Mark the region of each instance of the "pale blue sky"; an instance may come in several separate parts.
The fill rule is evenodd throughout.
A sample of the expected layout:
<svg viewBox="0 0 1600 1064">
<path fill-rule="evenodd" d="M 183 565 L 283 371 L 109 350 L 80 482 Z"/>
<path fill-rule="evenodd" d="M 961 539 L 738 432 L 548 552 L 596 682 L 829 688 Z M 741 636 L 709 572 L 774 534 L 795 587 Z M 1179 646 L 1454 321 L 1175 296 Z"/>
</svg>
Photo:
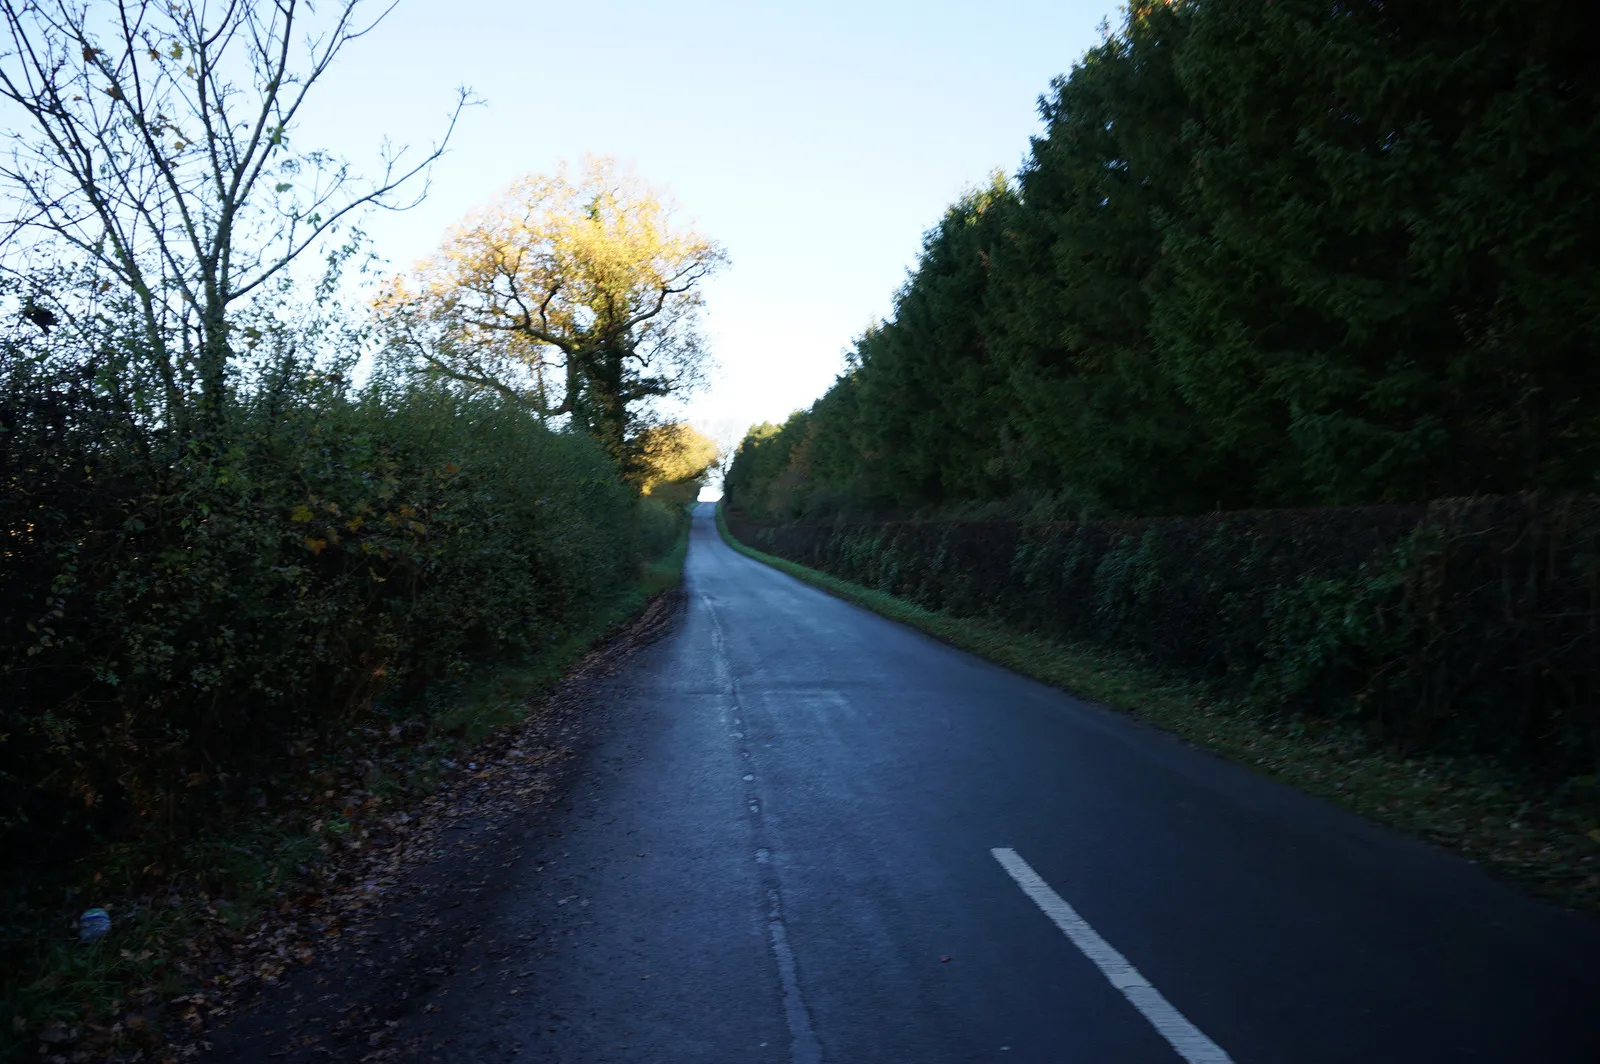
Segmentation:
<svg viewBox="0 0 1600 1064">
<path fill-rule="evenodd" d="M 813 400 L 833 381 L 852 338 L 887 311 L 926 230 L 955 198 L 997 168 L 1014 172 L 1039 126 L 1035 99 L 1101 37 L 1097 26 L 1116 11 L 1106 0 L 782 4 L 600 0 L 560 5 L 489 0 L 404 0 L 371 37 L 355 42 L 333 70 L 300 130 L 301 146 L 326 146 L 357 163 L 372 160 L 380 137 L 422 145 L 439 132 L 455 85 L 468 84 L 488 105 L 467 112 L 424 205 L 406 214 L 373 216 L 365 223 L 380 253 L 401 266 L 430 251 L 448 225 L 522 173 L 548 171 L 587 152 L 616 156 L 670 191 L 683 209 L 730 252 L 733 265 L 709 287 L 705 330 L 721 369 L 687 408 L 693 420 L 716 429 L 778 419 Z"/>
</svg>

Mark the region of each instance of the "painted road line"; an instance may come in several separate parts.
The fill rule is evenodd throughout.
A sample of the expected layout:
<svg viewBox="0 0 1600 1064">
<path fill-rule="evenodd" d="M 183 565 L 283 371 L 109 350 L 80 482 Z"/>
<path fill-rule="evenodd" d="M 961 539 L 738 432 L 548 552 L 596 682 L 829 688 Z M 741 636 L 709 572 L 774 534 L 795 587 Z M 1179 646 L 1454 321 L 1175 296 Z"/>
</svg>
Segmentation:
<svg viewBox="0 0 1600 1064">
<path fill-rule="evenodd" d="M 1098 933 L 1013 850 L 1008 848 L 992 848 L 991 853 L 1029 897 L 1154 1027 L 1188 1064 L 1233 1064 L 1230 1057 L 1170 1004 L 1146 978 Z"/>
<path fill-rule="evenodd" d="M 811 1026 L 808 1011 L 801 992 L 794 955 L 788 943 L 787 934 L 778 891 L 769 889 L 769 931 L 771 948 L 778 964 L 786 1021 L 791 1034 L 791 1057 L 793 1064 L 822 1064 L 822 1047 Z"/>
</svg>

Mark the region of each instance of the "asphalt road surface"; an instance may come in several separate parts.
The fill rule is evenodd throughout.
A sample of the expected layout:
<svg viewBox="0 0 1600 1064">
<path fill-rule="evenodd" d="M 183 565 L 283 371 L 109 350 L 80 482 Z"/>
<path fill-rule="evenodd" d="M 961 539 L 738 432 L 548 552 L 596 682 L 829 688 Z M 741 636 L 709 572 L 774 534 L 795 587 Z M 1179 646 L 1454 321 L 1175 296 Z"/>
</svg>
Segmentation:
<svg viewBox="0 0 1600 1064">
<path fill-rule="evenodd" d="M 1600 926 L 1499 885 L 1470 863 L 1410 841 L 1122 717 L 963 653 L 821 593 L 726 548 L 705 505 L 696 518 L 686 572 L 686 612 L 672 633 L 634 658 L 611 686 L 612 718 L 558 820 L 525 853 L 515 885 L 498 900 L 501 940 L 491 965 L 451 976 L 433 999 L 445 1061 L 853 1062 L 1257 1062 L 1600 1061 Z"/>
</svg>

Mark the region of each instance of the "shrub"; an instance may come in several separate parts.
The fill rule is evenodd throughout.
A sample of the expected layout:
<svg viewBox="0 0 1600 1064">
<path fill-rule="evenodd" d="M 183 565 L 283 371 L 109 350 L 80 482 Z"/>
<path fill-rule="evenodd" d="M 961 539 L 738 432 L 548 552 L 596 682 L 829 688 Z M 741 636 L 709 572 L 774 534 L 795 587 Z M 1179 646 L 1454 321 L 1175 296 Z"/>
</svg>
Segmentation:
<svg viewBox="0 0 1600 1064">
<path fill-rule="evenodd" d="M 728 512 L 730 532 L 761 549 L 956 615 L 981 616 L 1025 632 L 1112 645 L 1221 684 L 1270 711 L 1344 716 L 1362 723 L 1374 736 L 1421 749 L 1479 753 L 1551 778 L 1592 774 L 1600 760 L 1600 497 L 1526 496 L 1442 500 L 1431 504 L 1237 512 L 1202 516 L 1059 523 L 948 521 L 767 524 Z"/>
<path fill-rule="evenodd" d="M 288 744 L 346 729 L 381 690 L 411 691 L 462 663 L 560 640 L 637 573 L 642 550 L 660 541 L 662 518 L 645 514 L 610 462 L 587 437 L 549 430 L 513 404 L 383 378 L 361 391 L 321 373 L 264 375 L 228 409 L 224 431 L 198 441 L 143 413 L 116 381 L 84 359 L 53 361 L 11 345 L 0 352 L 0 452 L 6 483 L 0 502 L 0 678 L 8 693 L 0 712 L 0 843 L 14 872 L 66 861 L 98 841 L 149 836 L 178 840 L 245 799 L 265 800 L 273 768 L 288 761 Z"/>
</svg>

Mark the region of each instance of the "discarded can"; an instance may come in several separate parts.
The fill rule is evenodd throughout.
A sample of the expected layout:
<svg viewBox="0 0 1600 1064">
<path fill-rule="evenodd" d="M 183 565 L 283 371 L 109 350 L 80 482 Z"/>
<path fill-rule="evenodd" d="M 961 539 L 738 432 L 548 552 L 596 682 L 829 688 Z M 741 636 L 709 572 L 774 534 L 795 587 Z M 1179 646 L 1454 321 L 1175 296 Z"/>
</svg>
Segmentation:
<svg viewBox="0 0 1600 1064">
<path fill-rule="evenodd" d="M 96 941 L 106 935 L 111 927 L 111 920 L 109 914 L 102 908 L 91 908 L 83 913 L 79 919 L 79 932 L 80 940 L 86 943 Z"/>
</svg>

